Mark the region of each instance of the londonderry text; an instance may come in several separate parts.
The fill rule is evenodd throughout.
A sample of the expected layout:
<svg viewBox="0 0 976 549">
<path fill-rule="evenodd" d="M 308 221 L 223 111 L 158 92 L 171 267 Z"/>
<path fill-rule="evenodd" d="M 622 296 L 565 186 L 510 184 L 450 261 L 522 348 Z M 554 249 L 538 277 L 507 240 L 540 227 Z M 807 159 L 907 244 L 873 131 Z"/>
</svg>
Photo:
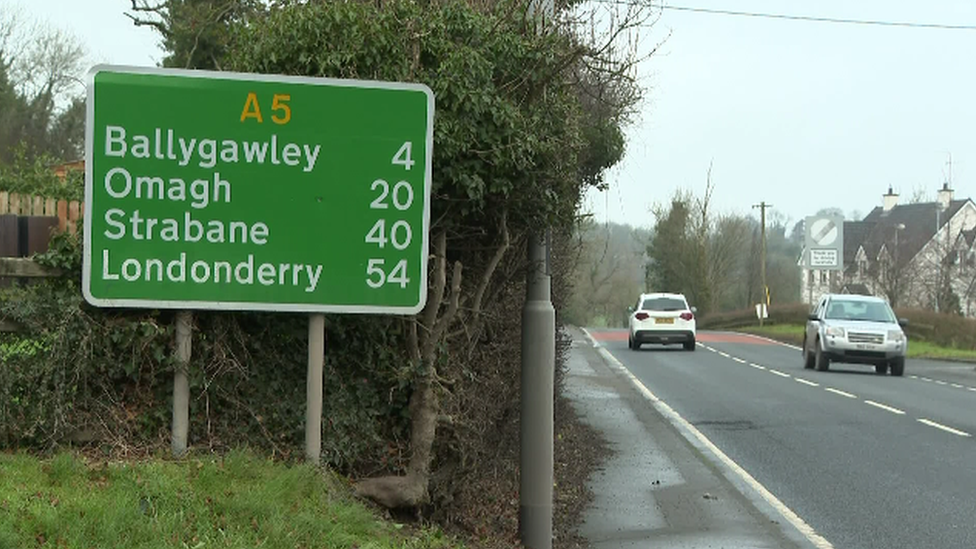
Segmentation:
<svg viewBox="0 0 976 549">
<path fill-rule="evenodd" d="M 108 159 L 139 159 L 172 162 L 179 167 L 213 169 L 211 176 L 189 180 L 183 178 L 131 173 L 125 166 L 111 166 L 94 185 L 101 185 L 108 200 L 136 199 L 182 203 L 186 208 L 178 213 L 159 216 L 146 215 L 137 208 L 129 210 L 118 207 L 104 207 L 102 236 L 109 241 L 106 247 L 93 251 L 102 261 L 101 280 L 117 282 L 162 284 L 166 283 L 185 284 L 285 286 L 300 287 L 306 292 L 314 292 L 318 288 L 323 266 L 295 261 L 262 261 L 259 255 L 248 253 L 243 260 L 233 261 L 202 252 L 214 245 L 243 245 L 263 247 L 273 238 L 274 230 L 261 220 L 215 218 L 202 211 L 215 203 L 231 204 L 233 183 L 219 173 L 220 165 L 241 164 L 272 165 L 308 173 L 315 169 L 321 145 L 285 142 L 272 135 L 265 141 L 242 141 L 201 136 L 186 136 L 171 128 L 157 128 L 147 135 L 130 133 L 124 126 L 108 125 L 104 130 L 104 157 Z M 166 257 L 125 257 L 112 248 L 110 242 L 134 241 L 148 244 L 152 241 L 184 244 L 183 249 Z"/>
</svg>

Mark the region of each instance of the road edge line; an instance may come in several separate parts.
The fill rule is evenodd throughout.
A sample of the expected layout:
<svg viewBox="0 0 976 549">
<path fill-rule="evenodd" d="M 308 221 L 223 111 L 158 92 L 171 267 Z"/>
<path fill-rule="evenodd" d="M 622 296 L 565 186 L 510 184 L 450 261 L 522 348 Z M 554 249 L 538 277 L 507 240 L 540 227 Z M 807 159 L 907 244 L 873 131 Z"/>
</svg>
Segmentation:
<svg viewBox="0 0 976 549">
<path fill-rule="evenodd" d="M 700 431 L 651 391 L 602 345 L 584 328 L 580 328 L 590 340 L 609 366 L 628 378 L 641 395 L 651 402 L 659 413 L 670 421 L 685 438 L 704 453 L 709 454 L 716 460 L 738 476 L 738 480 L 753 490 L 808 541 L 819 549 L 834 549 L 833 545 L 816 531 L 750 474 L 727 455 Z"/>
</svg>

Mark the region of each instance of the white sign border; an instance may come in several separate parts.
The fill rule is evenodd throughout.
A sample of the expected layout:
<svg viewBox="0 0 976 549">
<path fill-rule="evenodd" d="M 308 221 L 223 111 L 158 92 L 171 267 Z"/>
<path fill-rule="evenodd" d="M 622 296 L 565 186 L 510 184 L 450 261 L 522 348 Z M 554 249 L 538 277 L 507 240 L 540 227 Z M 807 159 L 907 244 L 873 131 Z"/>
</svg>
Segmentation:
<svg viewBox="0 0 976 549">
<path fill-rule="evenodd" d="M 98 64 L 90 69 L 86 77 L 85 192 L 83 243 L 82 292 L 86 301 L 95 307 L 120 308 L 284 312 L 387 314 L 409 315 L 418 314 L 426 306 L 428 287 L 428 268 L 433 147 L 435 98 L 432 90 L 422 83 L 391 82 L 249 73 L 142 67 L 122 65 Z M 192 301 L 97 298 L 91 294 L 91 282 L 92 252 L 91 245 L 93 182 L 94 108 L 94 77 L 101 72 L 106 72 L 228 80 L 243 80 L 323 86 L 419 91 L 427 96 L 427 113 L 424 191 L 426 199 L 422 216 L 423 236 L 421 252 L 420 287 L 418 302 L 415 306 L 352 305 L 320 305 L 300 303 L 239 302 L 225 301 Z"/>
</svg>

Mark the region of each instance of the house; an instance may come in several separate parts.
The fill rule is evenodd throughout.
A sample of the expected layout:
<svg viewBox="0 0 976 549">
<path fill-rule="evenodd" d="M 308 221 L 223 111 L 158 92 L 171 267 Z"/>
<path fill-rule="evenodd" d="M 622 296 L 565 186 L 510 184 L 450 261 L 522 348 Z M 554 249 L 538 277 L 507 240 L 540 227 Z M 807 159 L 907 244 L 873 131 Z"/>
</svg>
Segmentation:
<svg viewBox="0 0 976 549">
<path fill-rule="evenodd" d="M 953 190 L 945 183 L 934 202 L 898 204 L 898 195 L 890 188 L 882 198 L 882 205 L 877 207 L 862 220 L 844 223 L 844 267 L 842 271 L 802 270 L 801 301 L 812 304 L 816 302 L 823 293 L 842 292 L 878 295 L 887 298 L 895 307 L 913 307 L 960 312 L 968 316 L 976 316 L 976 204 L 970 199 L 955 199 Z"/>
<path fill-rule="evenodd" d="M 51 168 L 54 173 L 61 181 L 65 180 L 69 172 L 76 171 L 84 172 L 85 168 L 85 160 L 82 159 L 54 165 Z"/>
</svg>

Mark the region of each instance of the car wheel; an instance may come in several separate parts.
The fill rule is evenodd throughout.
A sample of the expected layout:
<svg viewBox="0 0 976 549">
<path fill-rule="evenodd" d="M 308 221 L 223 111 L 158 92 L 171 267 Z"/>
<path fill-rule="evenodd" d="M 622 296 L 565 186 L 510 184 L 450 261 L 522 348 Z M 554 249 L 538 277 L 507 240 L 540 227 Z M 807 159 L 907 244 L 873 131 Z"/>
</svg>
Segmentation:
<svg viewBox="0 0 976 549">
<path fill-rule="evenodd" d="M 905 360 L 903 356 L 899 358 L 893 359 L 890 363 L 890 368 L 892 376 L 903 376 L 904 372 Z"/>
<path fill-rule="evenodd" d="M 815 366 L 818 371 L 828 371 L 829 369 L 830 361 L 821 348 L 818 341 L 816 345 Z"/>
<path fill-rule="evenodd" d="M 802 352 L 804 367 L 806 369 L 813 369 L 815 365 L 815 357 L 809 350 L 805 340 L 804 339 Z"/>
<path fill-rule="evenodd" d="M 876 373 L 879 375 L 884 375 L 888 373 L 889 364 L 885 363 L 883 364 L 879 364 L 875 365 Z"/>
<path fill-rule="evenodd" d="M 690 341 L 686 342 L 683 344 L 684 348 L 684 350 L 689 351 L 695 351 L 696 349 L 696 341 L 697 340 L 693 339 Z"/>
</svg>

